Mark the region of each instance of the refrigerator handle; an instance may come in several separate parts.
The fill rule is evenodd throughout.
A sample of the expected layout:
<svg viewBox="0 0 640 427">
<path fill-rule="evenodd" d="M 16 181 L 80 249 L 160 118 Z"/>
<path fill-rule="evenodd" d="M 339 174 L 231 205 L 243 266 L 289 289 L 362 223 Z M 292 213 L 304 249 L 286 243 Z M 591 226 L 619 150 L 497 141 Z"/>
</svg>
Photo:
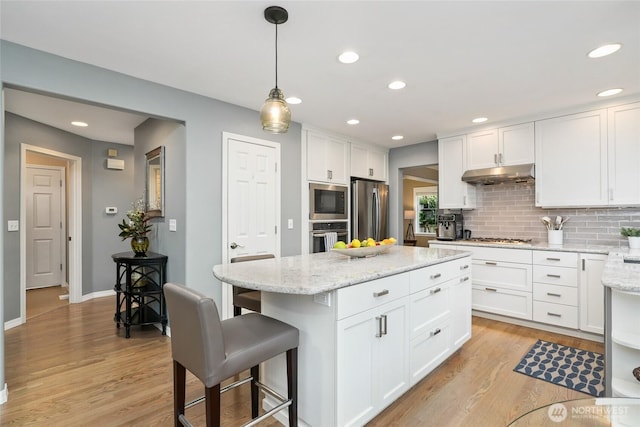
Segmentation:
<svg viewBox="0 0 640 427">
<path fill-rule="evenodd" d="M 373 202 L 372 206 L 373 216 L 373 235 L 374 233 L 373 239 L 377 241 L 379 240 L 380 228 L 380 213 L 379 196 L 378 189 L 374 187 L 373 192 Z"/>
</svg>

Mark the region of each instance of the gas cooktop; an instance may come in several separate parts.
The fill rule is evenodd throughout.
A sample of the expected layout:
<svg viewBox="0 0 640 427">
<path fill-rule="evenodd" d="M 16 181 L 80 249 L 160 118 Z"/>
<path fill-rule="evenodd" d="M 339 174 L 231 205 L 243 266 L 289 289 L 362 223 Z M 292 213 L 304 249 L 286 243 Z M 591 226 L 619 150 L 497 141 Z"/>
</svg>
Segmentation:
<svg viewBox="0 0 640 427">
<path fill-rule="evenodd" d="M 532 240 L 530 239 L 520 239 L 504 238 L 482 237 L 475 238 L 465 239 L 466 242 L 485 243 L 499 244 L 516 245 L 522 245 L 531 244 Z"/>
</svg>

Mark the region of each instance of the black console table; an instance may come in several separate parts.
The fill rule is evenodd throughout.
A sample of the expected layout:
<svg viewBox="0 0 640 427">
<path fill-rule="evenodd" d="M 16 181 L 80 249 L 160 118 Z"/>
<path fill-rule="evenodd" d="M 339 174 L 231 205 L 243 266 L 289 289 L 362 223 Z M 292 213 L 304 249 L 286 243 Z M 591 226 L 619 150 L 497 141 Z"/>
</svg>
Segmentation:
<svg viewBox="0 0 640 427">
<path fill-rule="evenodd" d="M 135 325 L 148 325 L 160 322 L 162 326 L 162 334 L 166 336 L 166 327 L 167 323 L 166 306 L 163 293 L 163 287 L 166 280 L 166 265 L 168 257 L 165 255 L 149 252 L 144 256 L 137 256 L 132 252 L 125 252 L 112 255 L 117 269 L 116 282 L 114 290 L 116 291 L 116 312 L 113 318 L 118 328 L 123 324 L 125 328 L 125 337 L 130 338 L 130 326 Z"/>
</svg>

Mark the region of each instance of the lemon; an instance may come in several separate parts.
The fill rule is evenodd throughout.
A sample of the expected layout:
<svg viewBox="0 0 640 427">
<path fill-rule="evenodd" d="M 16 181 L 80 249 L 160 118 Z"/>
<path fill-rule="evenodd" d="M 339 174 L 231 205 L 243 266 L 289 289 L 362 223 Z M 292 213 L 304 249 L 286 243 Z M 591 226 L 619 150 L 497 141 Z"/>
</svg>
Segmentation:
<svg viewBox="0 0 640 427">
<path fill-rule="evenodd" d="M 343 241 L 339 241 L 335 243 L 333 247 L 337 249 L 345 249 L 347 248 L 347 244 Z"/>
<path fill-rule="evenodd" d="M 389 237 L 388 239 L 391 244 L 396 243 L 396 239 L 392 237 Z"/>
<path fill-rule="evenodd" d="M 352 248 L 359 248 L 361 247 L 361 243 L 360 240 L 356 239 L 353 239 L 351 243 Z"/>
<path fill-rule="evenodd" d="M 367 245 L 365 246 L 370 247 L 376 246 L 376 242 L 372 239 L 371 239 L 367 241 Z"/>
</svg>

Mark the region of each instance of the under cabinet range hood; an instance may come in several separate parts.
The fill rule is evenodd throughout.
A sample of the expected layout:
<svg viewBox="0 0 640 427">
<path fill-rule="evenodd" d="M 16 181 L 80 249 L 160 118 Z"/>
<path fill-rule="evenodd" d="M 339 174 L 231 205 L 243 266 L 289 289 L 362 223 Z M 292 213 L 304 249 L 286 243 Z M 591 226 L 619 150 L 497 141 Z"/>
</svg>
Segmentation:
<svg viewBox="0 0 640 427">
<path fill-rule="evenodd" d="M 534 181 L 534 164 L 524 164 L 520 165 L 506 166 L 482 169 L 468 170 L 462 176 L 462 181 L 472 184 L 481 184 L 488 185 L 507 182 L 527 182 L 529 183 Z"/>
</svg>

